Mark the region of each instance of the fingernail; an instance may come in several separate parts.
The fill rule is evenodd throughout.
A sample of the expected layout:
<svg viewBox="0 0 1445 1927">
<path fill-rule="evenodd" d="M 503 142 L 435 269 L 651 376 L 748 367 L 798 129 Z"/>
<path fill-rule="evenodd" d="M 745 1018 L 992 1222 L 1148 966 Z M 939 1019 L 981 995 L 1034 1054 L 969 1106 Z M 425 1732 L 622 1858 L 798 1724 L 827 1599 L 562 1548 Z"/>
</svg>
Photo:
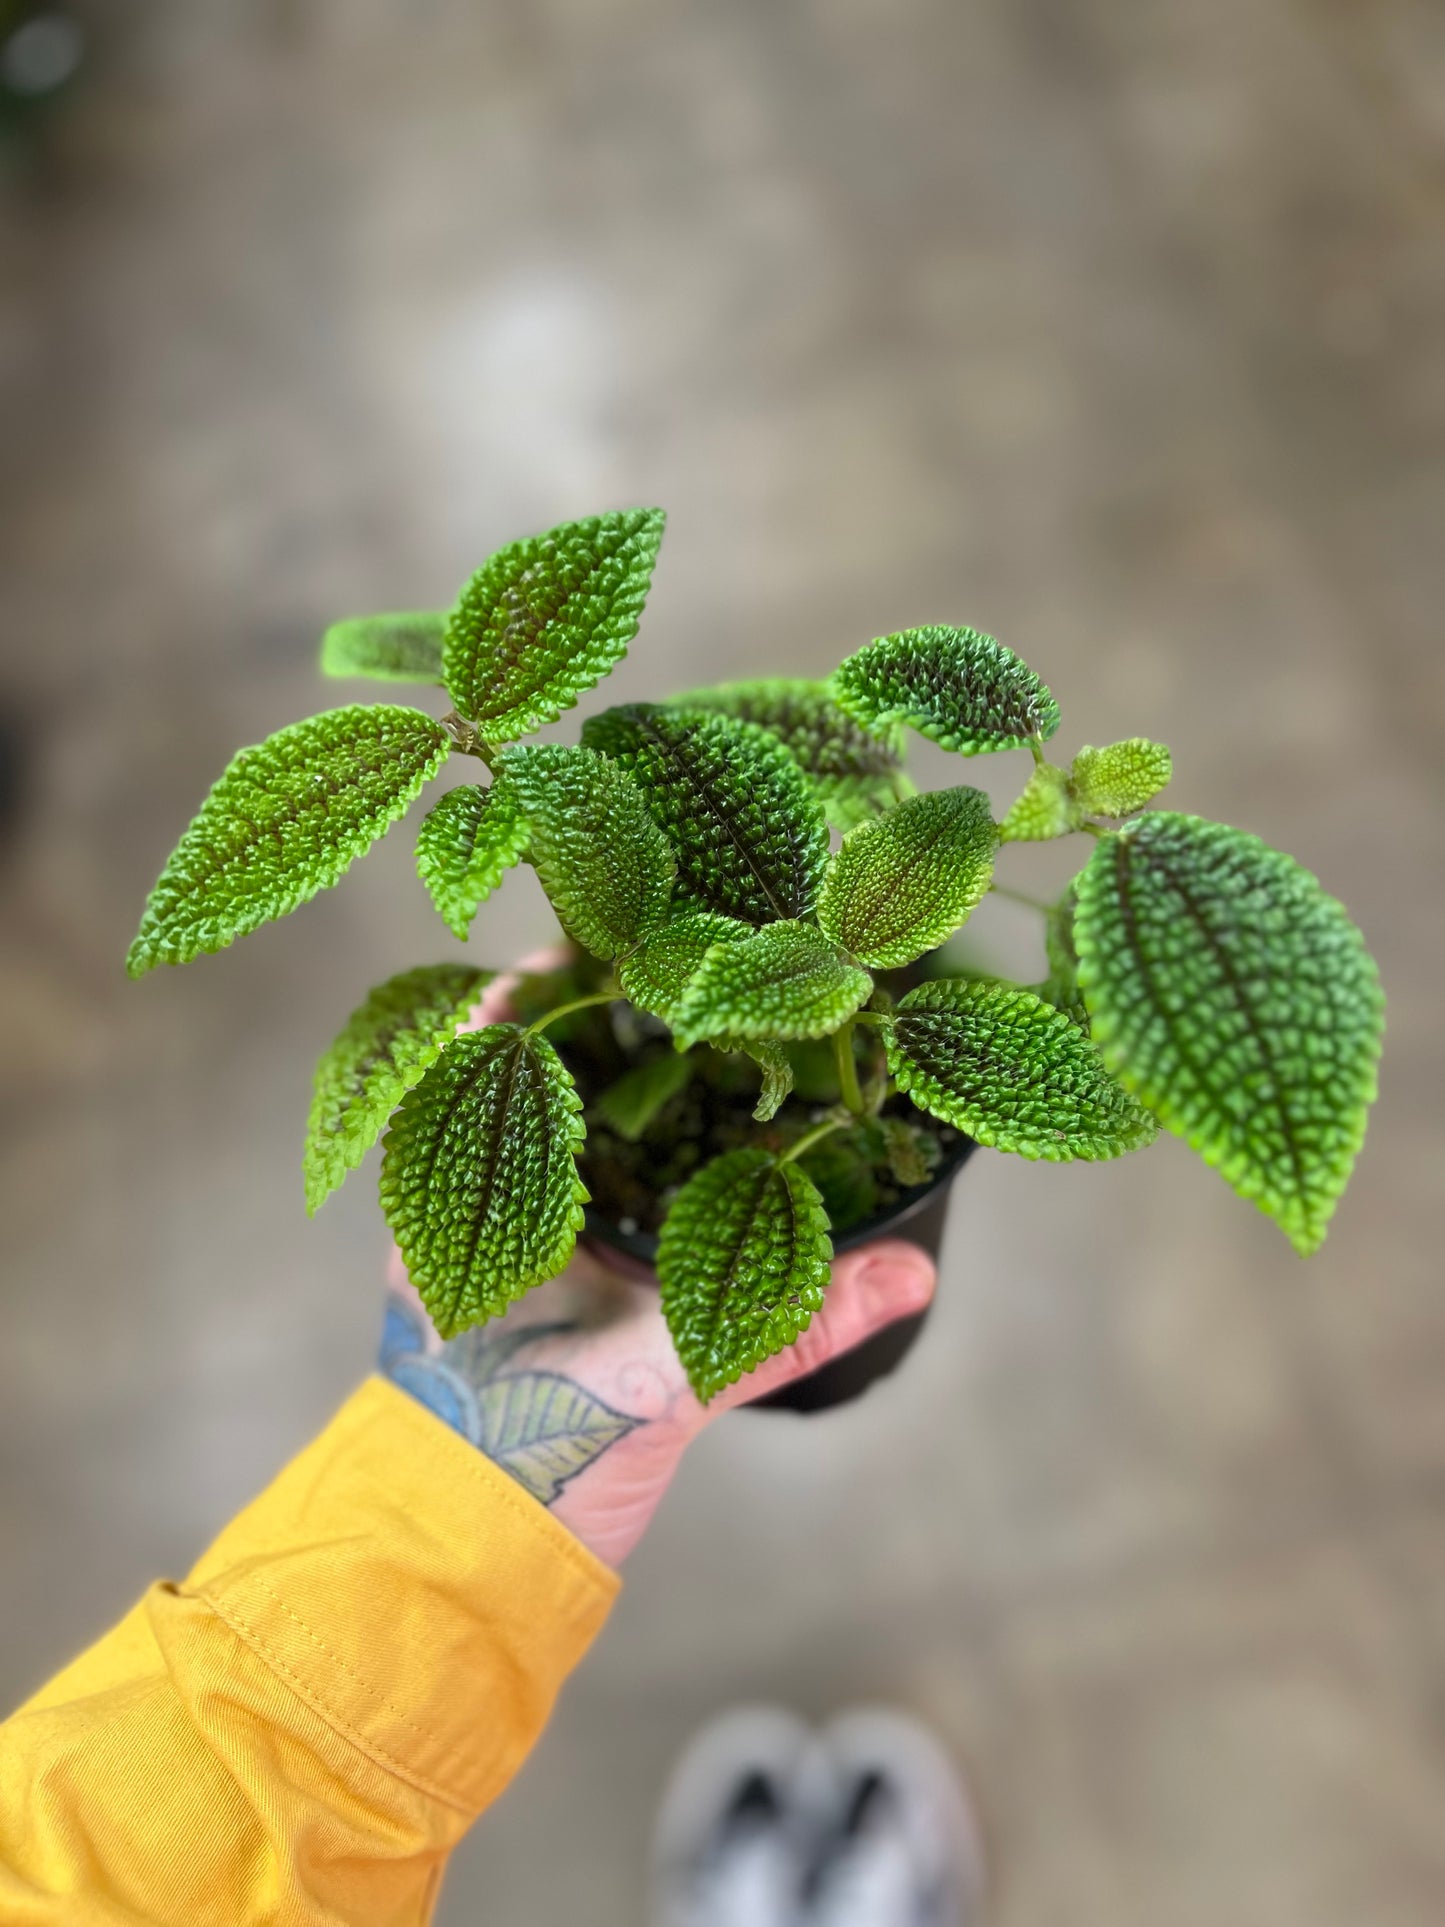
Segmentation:
<svg viewBox="0 0 1445 1927">
<path fill-rule="evenodd" d="M 876 1260 L 867 1266 L 862 1276 L 862 1284 L 870 1300 L 881 1310 L 885 1309 L 895 1316 L 904 1315 L 928 1303 L 932 1294 L 932 1270 L 925 1262 L 913 1263 L 895 1260 Z"/>
</svg>

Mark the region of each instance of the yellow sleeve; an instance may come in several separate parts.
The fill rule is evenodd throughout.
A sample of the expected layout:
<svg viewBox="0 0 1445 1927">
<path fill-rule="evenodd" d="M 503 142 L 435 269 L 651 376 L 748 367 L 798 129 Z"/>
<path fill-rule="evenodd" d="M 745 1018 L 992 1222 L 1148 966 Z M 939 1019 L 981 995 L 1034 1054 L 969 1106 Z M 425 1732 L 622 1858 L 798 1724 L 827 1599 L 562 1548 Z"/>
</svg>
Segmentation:
<svg viewBox="0 0 1445 1927">
<path fill-rule="evenodd" d="M 602 1624 L 619 1583 L 549 1513 L 458 1435 L 389 1382 L 368 1380 L 331 1424 L 219 1538 L 183 1584 L 157 1583 L 121 1623 L 0 1726 L 0 1921 L 7 1927 L 154 1927 L 312 1927 L 412 1927 L 429 1919 L 448 1851 L 515 1772 L 545 1723 L 557 1691 Z"/>
</svg>

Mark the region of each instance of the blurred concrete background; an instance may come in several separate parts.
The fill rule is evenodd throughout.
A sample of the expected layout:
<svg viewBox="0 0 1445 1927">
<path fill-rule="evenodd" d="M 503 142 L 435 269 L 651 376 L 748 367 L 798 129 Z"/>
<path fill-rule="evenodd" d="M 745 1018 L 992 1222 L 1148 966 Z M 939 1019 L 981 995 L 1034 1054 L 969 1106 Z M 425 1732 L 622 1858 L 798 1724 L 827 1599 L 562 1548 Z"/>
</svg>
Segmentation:
<svg viewBox="0 0 1445 1927">
<path fill-rule="evenodd" d="M 705 1441 L 632 1569 L 622 1607 L 524 1776 L 456 1858 L 441 1921 L 637 1922 L 650 1812 L 670 1757 L 700 1717 L 741 1694 L 825 1712 L 865 1694 L 923 1710 L 974 1774 L 996 1861 L 995 1921 L 1013 1927 L 1434 1927 L 1445 1915 L 1445 1313 L 1439 1253 L 1445 548 L 1445 15 L 1422 0 L 696 0 L 155 0 L 136 9 L 80 8 L 87 60 L 52 119 L 9 153 L 0 192 L 0 721 L 22 801 L 0 860 L 4 1276 L 0 1384 L 0 1697 L 11 1704 L 162 1572 L 176 1574 L 366 1370 L 376 1332 L 382 1236 L 369 1175 L 306 1223 L 297 1162 L 312 1059 L 367 984 L 406 964 L 451 954 L 398 833 L 331 895 L 224 956 L 128 985 L 120 965 L 146 887 L 232 749 L 333 700 L 311 667 L 325 621 L 368 608 L 441 605 L 493 545 L 571 514 L 655 499 L 673 518 L 643 636 L 612 688 L 633 695 L 733 672 L 824 672 L 847 648 L 912 621 L 972 621 L 1020 649 L 1063 701 L 1062 750 L 1140 730 L 1175 745 L 1174 805 L 1230 818 L 1301 855 L 1355 910 L 1379 954 L 1392 1001 L 1383 1101 L 1327 1250 L 1309 1265 L 1172 1141 L 1109 1168 L 1044 1170 L 985 1155 L 959 1184 L 935 1325 L 903 1376 L 826 1422 L 740 1417 Z M 481 917 L 474 945 L 495 962 L 546 933 L 545 906 L 520 878 Z M 979 940 L 1023 956 L 1027 913 L 988 905 Z M 1017 756 L 982 769 L 1002 801 L 1024 778 Z"/>
</svg>

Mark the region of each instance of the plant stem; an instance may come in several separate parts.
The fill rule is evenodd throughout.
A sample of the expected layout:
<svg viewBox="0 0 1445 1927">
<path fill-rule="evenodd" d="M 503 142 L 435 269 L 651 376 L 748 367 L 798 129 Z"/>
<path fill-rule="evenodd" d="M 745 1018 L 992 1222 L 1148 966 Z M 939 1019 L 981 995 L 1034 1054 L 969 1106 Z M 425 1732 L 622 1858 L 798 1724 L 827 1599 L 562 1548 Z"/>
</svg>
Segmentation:
<svg viewBox="0 0 1445 1927">
<path fill-rule="evenodd" d="M 613 986 L 600 991 L 559 1005 L 529 1026 L 525 1034 L 529 1037 L 538 1034 L 555 1021 L 578 1010 L 620 1000 L 623 994 L 619 987 Z"/>
<path fill-rule="evenodd" d="M 837 1130 L 843 1128 L 844 1124 L 851 1121 L 836 1116 L 826 1120 L 801 1137 L 785 1152 L 777 1159 L 780 1165 L 795 1161 L 818 1141 Z"/>
<path fill-rule="evenodd" d="M 451 739 L 453 747 L 461 753 L 471 755 L 482 761 L 488 769 L 492 768 L 492 757 L 495 753 L 495 747 L 483 739 L 476 726 L 454 709 L 440 720 Z"/>
<path fill-rule="evenodd" d="M 1046 915 L 1050 913 L 1052 906 L 1028 894 L 994 881 L 990 885 L 990 891 L 1010 901 L 1018 903 Z"/>
<path fill-rule="evenodd" d="M 833 1035 L 834 1054 L 838 1070 L 841 1098 L 851 1112 L 860 1117 L 865 1114 L 865 1106 L 858 1077 L 852 1042 L 855 1019 L 851 1018 Z"/>
</svg>

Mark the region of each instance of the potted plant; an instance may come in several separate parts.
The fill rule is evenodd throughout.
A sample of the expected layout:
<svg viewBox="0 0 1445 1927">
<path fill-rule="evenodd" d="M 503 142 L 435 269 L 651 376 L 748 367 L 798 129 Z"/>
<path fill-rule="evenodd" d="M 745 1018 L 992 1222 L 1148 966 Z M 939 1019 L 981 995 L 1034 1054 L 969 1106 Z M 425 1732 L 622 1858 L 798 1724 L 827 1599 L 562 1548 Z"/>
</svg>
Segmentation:
<svg viewBox="0 0 1445 1927">
<path fill-rule="evenodd" d="M 835 1235 L 853 1242 L 940 1202 L 951 1176 L 976 1144 L 1044 1161 L 1113 1159 L 1173 1130 L 1307 1253 L 1318 1247 L 1363 1138 L 1383 1025 L 1377 972 L 1350 917 L 1298 863 L 1242 830 L 1148 806 L 1170 778 L 1169 751 L 1140 737 L 1079 751 L 1067 767 L 1047 760 L 1060 709 L 1039 677 L 1009 649 L 971 628 L 922 626 L 877 640 L 848 657 L 827 682 L 773 680 L 722 686 L 590 715 L 577 745 L 526 743 L 610 671 L 635 635 L 664 529 L 661 510 L 602 514 L 507 546 L 481 566 L 450 613 L 377 616 L 336 624 L 322 643 L 327 674 L 441 684 L 453 706 L 444 717 L 390 702 L 330 709 L 238 753 L 209 795 L 153 888 L 127 965 L 132 975 L 216 951 L 330 886 L 405 811 L 453 753 L 476 761 L 480 778 L 445 791 L 419 826 L 416 867 L 449 930 L 464 941 L 478 907 L 516 863 L 531 862 L 573 947 L 555 967 L 520 979 L 512 1021 L 462 1028 L 492 972 L 458 960 L 407 971 L 369 993 L 319 1063 L 303 1163 L 313 1212 L 386 1128 L 380 1199 L 419 1295 L 444 1338 L 492 1318 L 566 1265 L 583 1228 L 638 1260 L 654 1254 L 665 1316 L 693 1387 L 704 1400 L 795 1339 L 823 1300 Z M 938 973 L 933 955 L 993 886 L 999 844 L 1078 836 L 1086 861 L 1059 901 L 1041 907 L 1046 967 L 1033 985 Z M 1020 749 L 1033 760 L 1026 784 L 999 824 L 977 787 L 915 792 L 902 762 L 909 727 L 962 757 Z"/>
</svg>

